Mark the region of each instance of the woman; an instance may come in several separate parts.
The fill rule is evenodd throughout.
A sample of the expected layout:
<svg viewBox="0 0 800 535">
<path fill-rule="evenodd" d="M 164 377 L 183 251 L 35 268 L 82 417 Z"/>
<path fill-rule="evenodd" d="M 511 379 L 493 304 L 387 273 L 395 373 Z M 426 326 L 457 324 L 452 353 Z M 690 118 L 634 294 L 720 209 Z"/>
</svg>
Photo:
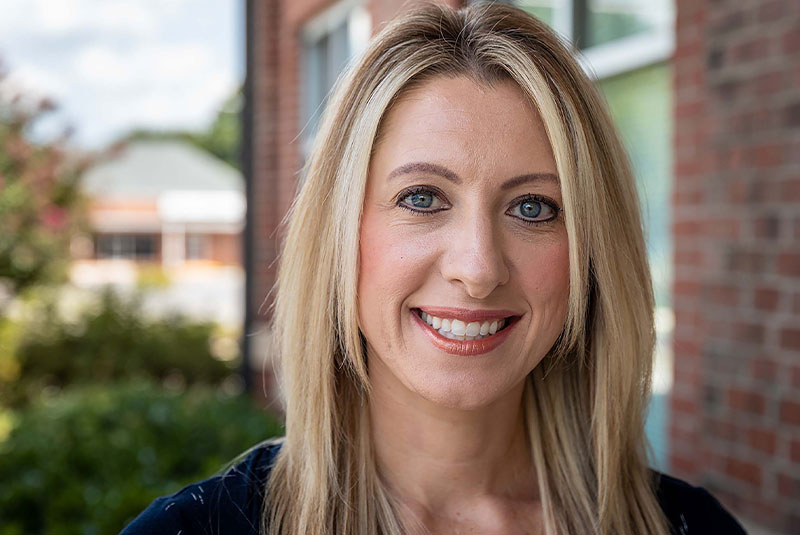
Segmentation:
<svg viewBox="0 0 800 535">
<path fill-rule="evenodd" d="M 386 27 L 342 80 L 332 97 L 290 217 L 277 285 L 275 319 L 286 404 L 286 439 L 258 447 L 228 472 L 157 501 L 123 533 L 233 533 L 302 534 L 499 533 L 590 534 L 744 533 L 734 519 L 705 491 L 648 470 L 643 422 L 650 381 L 653 342 L 653 300 L 634 183 L 623 149 L 597 93 L 570 54 L 546 26 L 516 8 L 490 3 L 456 11 L 431 4 L 417 9 Z"/>
</svg>

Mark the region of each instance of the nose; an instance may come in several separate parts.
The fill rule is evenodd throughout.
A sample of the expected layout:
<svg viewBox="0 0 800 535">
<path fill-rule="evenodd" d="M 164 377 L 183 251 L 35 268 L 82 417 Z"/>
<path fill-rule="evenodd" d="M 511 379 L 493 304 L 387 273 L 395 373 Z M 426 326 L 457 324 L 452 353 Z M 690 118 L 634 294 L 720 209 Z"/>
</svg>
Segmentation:
<svg viewBox="0 0 800 535">
<path fill-rule="evenodd" d="M 486 298 L 499 286 L 508 282 L 509 270 L 503 250 L 501 236 L 497 235 L 490 218 L 476 218 L 469 221 L 461 221 L 459 225 L 451 227 L 450 232 L 445 244 L 445 253 L 442 257 L 441 272 L 445 279 L 461 286 L 470 297 L 478 299 Z"/>
</svg>

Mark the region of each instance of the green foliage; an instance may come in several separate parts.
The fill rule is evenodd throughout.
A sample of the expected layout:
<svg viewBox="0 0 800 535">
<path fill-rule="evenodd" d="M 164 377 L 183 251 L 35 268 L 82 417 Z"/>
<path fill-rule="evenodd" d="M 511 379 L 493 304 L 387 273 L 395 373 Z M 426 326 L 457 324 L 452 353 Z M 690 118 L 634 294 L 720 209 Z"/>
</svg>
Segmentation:
<svg viewBox="0 0 800 535">
<path fill-rule="evenodd" d="M 105 383 L 132 378 L 145 378 L 176 384 L 199 384 L 216 385 L 232 374 L 236 361 L 222 362 L 212 356 L 211 342 L 215 327 L 210 323 L 197 323 L 177 315 L 161 319 L 145 319 L 139 299 L 126 300 L 111 291 L 105 291 L 97 307 L 90 307 L 73 320 L 66 320 L 57 312 L 53 303 L 43 305 L 34 311 L 34 319 L 21 326 L 22 332 L 14 332 L 16 347 L 14 351 L 15 366 L 6 362 L 5 367 L 16 366 L 15 373 L 0 374 L 0 403 L 10 407 L 21 407 L 45 390 L 62 389 L 74 384 Z"/>
<path fill-rule="evenodd" d="M 185 141 L 207 151 L 235 168 L 240 169 L 239 153 L 241 140 L 239 111 L 242 98 L 242 89 L 240 88 L 225 101 L 214 120 L 208 129 L 203 132 L 136 130 L 127 135 L 123 141 L 142 140 L 170 140 L 175 139 Z"/>
<path fill-rule="evenodd" d="M 70 238 L 82 224 L 84 211 L 79 189 L 79 179 L 88 162 L 69 158 L 63 149 L 64 139 L 48 144 L 33 144 L 27 137 L 32 127 L 41 117 L 54 109 L 53 104 L 46 100 L 33 103 L 25 102 L 20 95 L 7 97 L 12 91 L 4 86 L 4 73 L 0 64 L 0 230 L 0 288 L 13 296 L 36 284 L 62 280 L 69 255 Z M 0 301 L 0 316 L 3 305 Z"/>
<path fill-rule="evenodd" d="M 177 491 L 184 485 L 212 475 L 237 455 L 258 442 L 281 433 L 278 422 L 243 398 L 226 398 L 208 387 L 197 387 L 179 395 L 145 382 L 108 386 L 77 387 L 62 395 L 36 402 L 18 414 L 21 425 L 14 428 L 6 441 L 0 444 L 0 535 L 54 535 L 80 533 L 87 535 L 117 533 L 156 497 Z"/>
</svg>

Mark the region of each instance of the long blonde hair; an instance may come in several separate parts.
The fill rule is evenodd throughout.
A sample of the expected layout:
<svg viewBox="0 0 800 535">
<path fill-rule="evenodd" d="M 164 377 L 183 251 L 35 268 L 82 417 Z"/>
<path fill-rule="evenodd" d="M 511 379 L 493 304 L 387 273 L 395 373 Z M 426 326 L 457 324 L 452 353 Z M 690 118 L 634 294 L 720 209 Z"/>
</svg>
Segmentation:
<svg viewBox="0 0 800 535">
<path fill-rule="evenodd" d="M 358 328 L 356 305 L 359 226 L 371 153 L 387 110 L 406 90 L 434 76 L 467 76 L 487 85 L 503 79 L 512 79 L 539 109 L 554 153 L 562 187 L 570 256 L 570 290 L 567 320 L 557 344 L 526 380 L 524 410 L 548 534 L 668 534 L 667 525 L 653 490 L 653 478 L 647 465 L 644 413 L 649 393 L 654 340 L 652 291 L 635 186 L 625 152 L 600 97 L 569 51 L 544 24 L 518 9 L 497 3 L 476 5 L 457 10 L 433 3 L 416 8 L 384 27 L 360 59 L 348 69 L 331 96 L 288 221 L 276 288 L 274 327 L 286 405 L 286 436 L 267 487 L 261 530 L 271 534 L 401 534 L 404 528 L 374 463 L 368 415 L 369 385 L 364 344 Z"/>
</svg>

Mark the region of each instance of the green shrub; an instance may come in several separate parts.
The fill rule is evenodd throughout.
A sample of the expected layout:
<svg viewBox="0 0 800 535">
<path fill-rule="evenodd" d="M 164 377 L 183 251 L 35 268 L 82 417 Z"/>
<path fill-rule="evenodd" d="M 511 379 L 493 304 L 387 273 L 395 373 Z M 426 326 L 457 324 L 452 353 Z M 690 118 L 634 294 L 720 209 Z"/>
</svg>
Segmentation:
<svg viewBox="0 0 800 535">
<path fill-rule="evenodd" d="M 14 350 L 16 363 L 16 380 L 4 382 L 0 375 L 0 405 L 19 408 L 39 396 L 42 391 L 63 389 L 74 384 L 104 383 L 137 378 L 143 378 L 191 385 L 198 384 L 217 385 L 233 373 L 237 360 L 222 362 L 212 355 L 211 341 L 215 330 L 213 323 L 198 323 L 178 315 L 157 319 L 147 319 L 137 298 L 125 299 L 110 291 L 105 291 L 97 306 L 85 310 L 76 318 L 65 320 L 56 310 L 55 305 L 39 305 L 32 319 L 23 324 Z"/>
<path fill-rule="evenodd" d="M 280 425 L 275 419 L 244 398 L 228 398 L 207 387 L 196 387 L 182 393 L 169 393 L 159 386 L 144 382 L 106 386 L 73 387 L 62 395 L 37 401 L 15 414 L 16 425 L 5 442 L 0 443 L 0 535 L 54 535 L 80 533 L 85 535 L 117 533 L 156 497 L 177 491 L 184 485 L 213 475 L 238 454 L 262 440 L 281 433 Z"/>
</svg>

